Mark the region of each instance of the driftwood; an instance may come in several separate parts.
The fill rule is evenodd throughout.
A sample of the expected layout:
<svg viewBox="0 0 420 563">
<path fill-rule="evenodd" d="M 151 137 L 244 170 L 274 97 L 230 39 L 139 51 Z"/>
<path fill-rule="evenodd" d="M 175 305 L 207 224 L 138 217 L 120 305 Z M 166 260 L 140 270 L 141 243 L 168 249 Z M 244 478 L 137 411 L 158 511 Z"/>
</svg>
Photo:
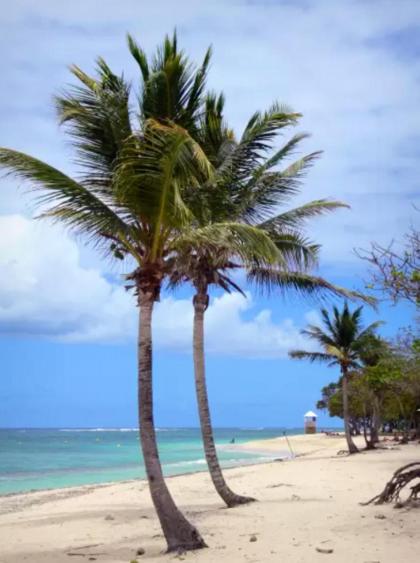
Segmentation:
<svg viewBox="0 0 420 563">
<path fill-rule="evenodd" d="M 373 503 L 377 505 L 386 503 L 395 502 L 395 507 L 400 507 L 420 501 L 420 462 L 413 462 L 398 469 L 387 483 L 382 492 L 361 505 L 365 506 Z M 410 488 L 411 491 L 406 499 L 402 501 L 400 495 L 402 491 L 408 484 L 415 482 Z"/>
</svg>

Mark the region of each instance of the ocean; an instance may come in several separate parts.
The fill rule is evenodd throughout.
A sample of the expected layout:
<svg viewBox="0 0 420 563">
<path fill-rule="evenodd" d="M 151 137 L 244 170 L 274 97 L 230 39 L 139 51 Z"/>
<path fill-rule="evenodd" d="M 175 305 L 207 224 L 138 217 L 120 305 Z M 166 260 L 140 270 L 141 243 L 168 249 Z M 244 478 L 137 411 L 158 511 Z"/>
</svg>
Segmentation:
<svg viewBox="0 0 420 563">
<path fill-rule="evenodd" d="M 0 495 L 21 492 L 127 480 L 146 477 L 139 445 L 138 429 L 128 428 L 111 428 L 64 429 L 0 429 Z M 199 428 L 161 428 L 157 430 L 159 449 L 164 472 L 167 476 L 206 470 L 206 466 Z M 232 439 L 238 444 L 253 440 L 275 437 L 283 434 L 284 429 L 280 428 L 275 429 L 215 428 L 215 438 L 222 468 L 268 461 L 274 457 L 285 457 L 289 455 L 286 440 L 283 449 L 270 458 L 266 455 L 237 450 L 229 446 Z M 302 429 L 289 429 L 286 433 L 290 436 L 302 433 Z"/>
</svg>

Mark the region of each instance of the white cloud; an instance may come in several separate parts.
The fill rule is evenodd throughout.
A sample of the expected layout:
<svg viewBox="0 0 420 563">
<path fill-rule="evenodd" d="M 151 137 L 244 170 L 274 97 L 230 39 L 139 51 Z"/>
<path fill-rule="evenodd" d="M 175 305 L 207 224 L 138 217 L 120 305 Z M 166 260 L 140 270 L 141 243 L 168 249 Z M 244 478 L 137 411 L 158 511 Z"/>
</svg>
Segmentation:
<svg viewBox="0 0 420 563">
<path fill-rule="evenodd" d="M 89 70 L 100 53 L 116 68 L 131 78 L 136 78 L 136 70 L 125 45 L 125 31 L 131 31 L 150 52 L 165 34 L 177 26 L 181 44 L 195 60 L 199 60 L 208 44 L 213 43 L 214 53 L 209 84 L 211 88 L 224 90 L 227 96 L 227 116 L 238 132 L 255 109 L 264 109 L 276 98 L 303 112 L 302 128 L 314 133 L 305 150 L 324 149 L 325 154 L 309 175 L 300 201 L 327 196 L 344 200 L 352 205 L 352 211 L 340 211 L 335 216 L 316 221 L 310 233 L 324 245 L 323 260 L 339 267 L 344 262 L 358 263 L 352 247 L 367 247 L 372 239 L 384 243 L 399 235 L 415 216 L 412 205 L 418 188 L 420 110 L 417 99 L 420 86 L 419 38 L 420 34 L 420 2 L 387 0 L 335 2 L 331 0 L 285 2 L 265 0 L 245 0 L 204 2 L 157 0 L 152 3 L 124 0 L 117 3 L 101 0 L 77 0 L 68 4 L 51 0 L 42 0 L 35 5 L 29 0 L 20 0 L 12 4 L 4 15 L 0 36 L 5 54 L 0 118 L 3 126 L 3 143 L 35 154 L 71 171 L 71 166 L 53 115 L 51 96 L 69 80 L 66 65 L 74 61 Z M 1 189 L 0 213 L 22 212 L 24 207 L 13 207 L 11 192 Z"/>
<path fill-rule="evenodd" d="M 67 339 L 90 340 L 113 340 L 123 339 L 132 333 L 133 327 L 130 298 L 123 288 L 113 286 L 95 269 L 81 268 L 79 264 L 79 252 L 76 243 L 70 239 L 59 229 L 26 219 L 18 215 L 0 216 L 0 320 L 2 332 L 59 337 Z"/>
<path fill-rule="evenodd" d="M 280 322 L 274 322 L 270 309 L 258 310 L 249 293 L 246 298 L 237 293 L 219 296 L 213 299 L 206 313 L 205 322 L 205 336 L 207 352 L 215 354 L 257 358 L 265 358 L 286 357 L 289 349 L 300 347 L 307 347 L 308 343 L 300 334 L 299 329 L 292 319 L 285 319 Z M 167 298 L 157 305 L 154 320 L 154 328 L 158 345 L 180 350 L 187 351 L 191 350 L 193 313 L 190 300 L 178 300 Z"/>
<path fill-rule="evenodd" d="M 125 289 L 110 282 L 96 269 L 81 267 L 78 245 L 59 229 L 30 220 L 18 215 L 0 216 L 0 333 L 43 337 L 70 342 L 117 342 L 134 341 L 137 327 L 137 310 L 134 299 Z M 292 320 L 284 320 L 278 323 L 274 322 L 268 309 L 258 310 L 249 295 L 246 300 L 237 293 L 214 298 L 206 314 L 206 346 L 209 353 L 253 357 L 283 357 L 291 347 L 301 346 L 303 341 L 298 328 Z M 153 323 L 156 348 L 190 352 L 191 348 L 193 311 L 190 300 L 167 297 L 157 304 Z"/>
</svg>

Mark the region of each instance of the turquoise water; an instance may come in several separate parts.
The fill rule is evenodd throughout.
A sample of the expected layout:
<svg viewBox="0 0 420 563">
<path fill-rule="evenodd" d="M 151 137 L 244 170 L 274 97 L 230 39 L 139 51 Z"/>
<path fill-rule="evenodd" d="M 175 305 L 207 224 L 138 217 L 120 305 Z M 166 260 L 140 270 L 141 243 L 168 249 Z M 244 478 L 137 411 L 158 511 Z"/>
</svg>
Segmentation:
<svg viewBox="0 0 420 563">
<path fill-rule="evenodd" d="M 143 461 L 140 453 L 138 431 L 134 429 L 101 429 L 0 429 L 0 494 L 11 493 L 126 480 L 145 477 Z M 206 465 L 198 429 L 185 428 L 177 429 L 158 429 L 158 440 L 161 459 L 165 475 L 174 475 L 205 470 Z M 251 440 L 268 438 L 284 434 L 282 429 L 215 429 L 215 438 L 222 467 L 228 467 L 270 460 L 267 456 L 229 449 L 229 442 L 234 437 L 236 445 Z M 275 457 L 288 455 L 286 443 L 285 450 L 277 452 Z M 288 435 L 302 433 L 301 429 L 287 430 Z"/>
</svg>

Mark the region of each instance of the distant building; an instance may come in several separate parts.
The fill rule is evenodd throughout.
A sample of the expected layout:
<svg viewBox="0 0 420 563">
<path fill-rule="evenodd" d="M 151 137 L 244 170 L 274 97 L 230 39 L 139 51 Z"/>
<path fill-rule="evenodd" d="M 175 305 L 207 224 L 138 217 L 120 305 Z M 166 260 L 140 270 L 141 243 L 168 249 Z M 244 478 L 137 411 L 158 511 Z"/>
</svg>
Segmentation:
<svg viewBox="0 0 420 563">
<path fill-rule="evenodd" d="M 308 411 L 304 416 L 304 430 L 305 434 L 312 434 L 316 433 L 316 424 L 317 416 L 314 412 L 310 411 Z"/>
</svg>

